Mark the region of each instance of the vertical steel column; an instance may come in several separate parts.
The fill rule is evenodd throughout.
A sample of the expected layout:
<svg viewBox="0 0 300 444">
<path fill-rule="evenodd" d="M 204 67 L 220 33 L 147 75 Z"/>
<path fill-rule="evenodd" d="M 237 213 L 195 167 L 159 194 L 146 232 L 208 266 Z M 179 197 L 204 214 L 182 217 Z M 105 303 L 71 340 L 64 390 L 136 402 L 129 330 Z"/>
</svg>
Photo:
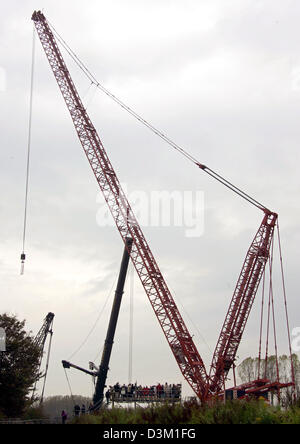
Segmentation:
<svg viewBox="0 0 300 444">
<path fill-rule="evenodd" d="M 127 272 L 131 249 L 133 242 L 131 238 L 127 238 L 122 259 L 118 281 L 114 299 L 109 323 L 100 366 L 93 399 L 94 406 L 94 410 L 98 410 L 101 406 L 103 401 L 105 384 L 109 367 L 109 363 L 113 345 L 115 332 L 119 314 L 120 307 L 124 290 L 124 286 Z"/>
</svg>

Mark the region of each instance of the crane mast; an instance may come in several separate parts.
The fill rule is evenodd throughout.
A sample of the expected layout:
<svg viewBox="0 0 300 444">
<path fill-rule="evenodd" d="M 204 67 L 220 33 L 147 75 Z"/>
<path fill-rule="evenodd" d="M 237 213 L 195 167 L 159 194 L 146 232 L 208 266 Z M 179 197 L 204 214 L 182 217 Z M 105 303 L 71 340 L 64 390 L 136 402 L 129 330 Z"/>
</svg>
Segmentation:
<svg viewBox="0 0 300 444">
<path fill-rule="evenodd" d="M 97 132 L 86 111 L 68 70 L 50 27 L 43 13 L 39 11 L 34 13 L 32 17 L 42 45 L 69 111 L 82 146 L 125 245 L 127 237 L 131 237 L 133 241 L 130 256 L 139 277 L 168 343 L 183 375 L 194 391 L 201 399 L 205 398 L 207 390 L 207 374 L 202 360 L 157 264 L 149 246 L 126 197 Z"/>
<path fill-rule="evenodd" d="M 36 11 L 32 17 L 40 40 L 54 75 L 69 111 L 79 139 L 125 245 L 127 237 L 132 239 L 130 257 L 173 354 L 184 377 L 201 400 L 205 400 L 209 396 L 222 391 L 228 373 L 234 364 L 237 351 L 269 256 L 275 227 L 278 216 L 209 168 L 198 162 L 182 150 L 180 150 L 205 172 L 264 212 L 262 223 L 247 253 L 213 356 L 209 376 L 207 373 L 202 359 L 182 318 L 178 309 L 122 188 L 97 132 L 84 107 L 56 41 L 55 37 L 43 13 Z"/>
<path fill-rule="evenodd" d="M 54 318 L 54 314 L 50 312 L 51 313 L 48 313 L 43 322 L 43 324 L 39 331 L 35 337 L 34 342 L 38 347 L 40 351 L 41 356 L 43 353 L 44 347 L 47 337 L 48 334 L 53 332 L 51 331 Z"/>
<path fill-rule="evenodd" d="M 256 235 L 247 253 L 224 323 L 216 346 L 211 365 L 210 372 L 210 392 L 215 393 L 221 390 L 224 384 L 224 380 L 234 363 L 237 350 L 240 343 L 254 300 L 256 294 L 268 260 L 275 227 L 277 219 L 277 215 L 266 210 L 262 222 Z"/>
<path fill-rule="evenodd" d="M 36 336 L 34 340 L 35 345 L 37 346 L 40 351 L 39 360 L 39 368 L 40 370 L 43 357 L 45 345 L 48 335 L 50 335 L 50 339 L 49 344 L 47 357 L 46 366 L 44 374 L 40 375 L 39 379 L 45 378 L 44 380 L 41 397 L 40 398 L 40 403 L 42 403 L 44 394 L 46 380 L 48 369 L 49 361 L 51 346 L 53 332 L 52 327 L 53 329 L 54 313 L 49 312 L 45 318 L 42 326 Z M 37 382 L 36 382 L 32 394 L 33 399 L 36 388 Z"/>
</svg>

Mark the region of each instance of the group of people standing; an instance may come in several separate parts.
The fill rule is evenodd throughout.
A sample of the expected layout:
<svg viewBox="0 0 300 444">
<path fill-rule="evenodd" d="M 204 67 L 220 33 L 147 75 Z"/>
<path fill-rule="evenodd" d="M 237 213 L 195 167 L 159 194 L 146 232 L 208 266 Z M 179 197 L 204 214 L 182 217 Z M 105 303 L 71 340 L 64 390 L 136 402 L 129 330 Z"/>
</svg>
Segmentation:
<svg viewBox="0 0 300 444">
<path fill-rule="evenodd" d="M 118 383 L 113 386 L 110 386 L 105 395 L 107 403 L 113 400 L 135 400 L 168 399 L 180 399 L 181 395 L 181 384 L 168 384 L 167 382 L 164 384 L 160 384 L 149 386 L 143 386 L 136 384 L 121 385 Z"/>
<path fill-rule="evenodd" d="M 75 417 L 77 417 L 81 415 L 79 414 L 84 415 L 86 412 L 86 408 L 85 404 L 82 404 L 81 408 L 77 403 L 74 407 L 74 413 Z"/>
<path fill-rule="evenodd" d="M 141 401 L 162 400 L 172 400 L 181 398 L 181 384 L 168 384 L 167 382 L 164 384 L 158 384 L 150 386 L 144 386 L 136 384 L 121 385 L 117 383 L 113 386 L 109 386 L 109 387 L 105 394 L 107 404 L 111 401 L 125 400 L 132 401 L 137 400 Z M 86 406 L 83 403 L 81 407 L 77 403 L 74 407 L 74 416 L 77 417 L 86 414 Z M 66 411 L 64 409 L 61 413 L 62 424 L 65 424 L 68 416 Z M 93 411 L 93 406 L 92 404 L 88 407 L 87 412 L 89 413 Z"/>
<path fill-rule="evenodd" d="M 75 417 L 80 417 L 78 416 L 86 414 L 86 408 L 85 404 L 82 404 L 81 408 L 80 405 L 76 404 L 73 411 Z M 65 424 L 67 420 L 68 416 L 67 412 L 64 410 L 62 410 L 61 415 L 62 424 Z M 88 409 L 88 411 L 89 413 L 92 409 L 93 408 L 91 404 Z"/>
</svg>

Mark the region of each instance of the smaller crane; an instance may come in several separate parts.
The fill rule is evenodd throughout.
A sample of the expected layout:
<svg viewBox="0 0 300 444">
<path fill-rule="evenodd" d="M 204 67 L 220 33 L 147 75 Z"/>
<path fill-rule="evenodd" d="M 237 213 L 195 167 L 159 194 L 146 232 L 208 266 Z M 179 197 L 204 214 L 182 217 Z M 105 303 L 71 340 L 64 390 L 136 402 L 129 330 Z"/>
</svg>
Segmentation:
<svg viewBox="0 0 300 444">
<path fill-rule="evenodd" d="M 112 350 L 117 323 L 121 304 L 129 261 L 131 249 L 133 241 L 131 238 L 127 238 L 125 244 L 120 270 L 118 281 L 112 308 L 103 351 L 100 366 L 98 369 L 93 363 L 90 363 L 90 371 L 64 360 L 63 359 L 62 364 L 65 369 L 71 367 L 97 378 L 93 399 L 94 411 L 98 410 L 101 408 L 104 396 L 104 389 L 106 385 L 107 374 L 109 369 L 109 363 Z"/>
<path fill-rule="evenodd" d="M 35 393 L 38 380 L 44 379 L 41 397 L 40 398 L 40 405 L 43 401 L 46 379 L 48 371 L 50 355 L 52 340 L 53 333 L 53 329 L 54 313 L 49 312 L 45 318 L 43 324 L 41 328 L 37 334 L 34 340 L 35 345 L 39 348 L 40 352 L 39 361 L 39 377 L 34 386 L 32 396 L 32 400 Z M 48 335 L 50 335 L 50 337 L 47 355 L 46 366 L 44 373 L 40 374 L 40 370 L 44 353 L 45 344 L 47 339 Z"/>
</svg>

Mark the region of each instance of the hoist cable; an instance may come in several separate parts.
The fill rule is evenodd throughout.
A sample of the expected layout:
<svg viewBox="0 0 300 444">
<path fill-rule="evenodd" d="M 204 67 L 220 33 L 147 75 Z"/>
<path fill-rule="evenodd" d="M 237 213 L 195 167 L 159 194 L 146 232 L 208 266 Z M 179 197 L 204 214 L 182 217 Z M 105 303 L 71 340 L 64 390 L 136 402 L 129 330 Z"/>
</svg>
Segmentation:
<svg viewBox="0 0 300 444">
<path fill-rule="evenodd" d="M 295 372 L 294 367 L 292 350 L 291 343 L 290 331 L 289 320 L 287 304 L 287 298 L 285 280 L 283 262 L 282 250 L 281 245 L 281 239 L 280 234 L 279 223 L 277 223 L 277 229 L 278 243 L 279 249 L 280 263 L 281 273 L 283 292 L 285 311 L 287 330 L 288 336 L 288 340 L 290 356 L 291 366 L 291 371 L 292 381 L 295 385 Z"/>
<path fill-rule="evenodd" d="M 273 327 L 274 345 L 275 351 L 276 367 L 277 381 L 279 381 L 279 374 L 278 353 L 277 343 L 276 324 L 275 313 L 274 296 L 273 285 L 272 274 L 271 277 L 270 283 L 271 291 L 271 295 L 272 313 Z M 274 242 L 274 238 L 272 239 L 271 254 L 271 261 L 272 273 L 273 271 L 273 264 Z"/>
<path fill-rule="evenodd" d="M 269 263 L 269 291 L 268 312 L 267 331 L 266 344 L 265 367 L 265 378 L 267 378 L 267 369 L 269 354 L 268 356 L 269 350 L 269 343 L 270 323 L 272 317 L 273 332 L 274 338 L 275 356 L 276 368 L 277 378 L 279 381 L 279 375 L 278 358 L 277 347 L 276 326 L 275 313 L 274 308 L 273 285 L 273 274 L 274 252 L 274 237 L 272 240 L 270 256 Z"/>
<path fill-rule="evenodd" d="M 28 197 L 29 185 L 30 161 L 31 147 L 32 121 L 33 100 L 34 78 L 35 54 L 35 30 L 33 27 L 32 46 L 31 73 L 30 86 L 29 109 L 28 133 L 27 148 L 26 176 L 25 191 L 24 219 L 23 226 L 22 250 L 21 259 L 21 274 L 25 273 L 24 272 L 25 252 L 26 233 L 27 221 Z"/>
<path fill-rule="evenodd" d="M 269 211 L 265 206 L 240 189 L 211 169 L 201 163 L 193 156 L 163 133 L 145 119 L 113 94 L 99 82 L 86 66 L 63 39 L 55 29 L 52 24 L 48 21 L 49 25 L 51 28 L 57 39 L 73 60 L 89 80 L 93 84 L 121 107 L 125 110 L 141 123 L 145 126 L 189 160 L 205 172 L 235 193 L 256 207 L 264 211 Z"/>
<path fill-rule="evenodd" d="M 134 320 L 133 316 L 134 312 L 133 308 L 134 300 L 134 268 L 133 264 L 131 264 L 130 273 L 130 303 L 129 324 L 129 354 L 128 375 L 128 383 L 132 383 L 132 377 L 133 357 L 133 320 Z"/>
<path fill-rule="evenodd" d="M 117 278 L 117 274 L 116 276 L 113 285 L 112 285 L 107 297 L 102 308 L 95 321 L 93 325 L 87 335 L 83 341 L 79 346 L 71 355 L 68 359 L 69 360 L 75 356 L 82 348 L 86 343 L 91 335 L 95 329 L 102 315 L 111 296 L 112 291 L 114 287 Z"/>
<path fill-rule="evenodd" d="M 73 402 L 75 406 L 74 398 L 71 387 L 69 379 L 65 368 L 64 367 L 64 372 L 66 377 L 67 383 L 70 391 L 71 397 L 73 401 Z"/>
<path fill-rule="evenodd" d="M 266 278 L 265 268 L 263 274 L 262 294 L 261 309 L 260 328 L 259 350 L 258 357 L 258 370 L 257 379 L 260 379 L 261 358 L 262 343 L 263 325 L 264 308 L 265 296 L 265 276 Z"/>
<path fill-rule="evenodd" d="M 52 344 L 53 332 L 51 329 L 50 334 L 50 338 L 48 348 L 46 364 L 44 378 L 43 384 L 40 401 L 40 405 L 43 402 L 45 389 L 46 384 L 46 380 L 48 372 L 50 357 L 51 348 Z"/>
<path fill-rule="evenodd" d="M 99 359 L 100 359 L 100 358 L 103 352 L 104 346 L 105 345 L 103 345 L 100 350 L 101 351 L 97 352 L 97 354 L 93 360 L 94 361 L 90 361 L 94 363 Z"/>
<path fill-rule="evenodd" d="M 267 318 L 266 337 L 266 341 L 265 358 L 265 362 L 264 377 L 266 380 L 267 376 L 267 368 L 268 362 L 269 344 L 269 340 L 270 322 L 270 318 L 271 298 L 271 289 L 269 288 L 268 308 L 267 314 Z M 269 264 L 269 271 L 271 277 L 271 261 Z"/>
</svg>

